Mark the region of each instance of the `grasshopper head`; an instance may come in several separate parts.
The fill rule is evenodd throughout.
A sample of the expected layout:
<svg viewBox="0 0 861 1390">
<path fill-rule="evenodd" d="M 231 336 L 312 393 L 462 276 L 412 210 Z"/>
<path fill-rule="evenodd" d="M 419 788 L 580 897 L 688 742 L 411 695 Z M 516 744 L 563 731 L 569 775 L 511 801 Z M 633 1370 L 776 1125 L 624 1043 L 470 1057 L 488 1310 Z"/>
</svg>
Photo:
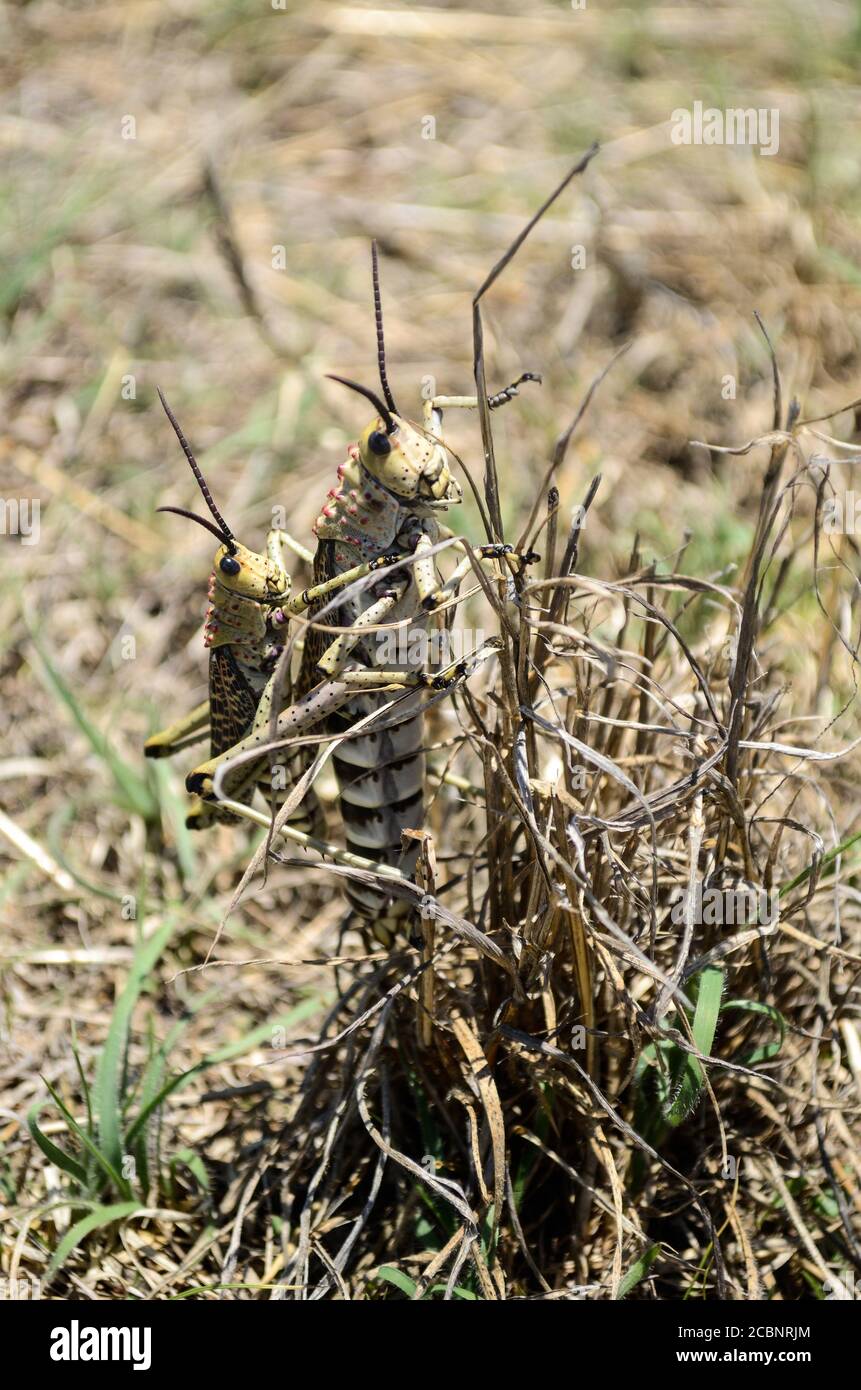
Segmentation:
<svg viewBox="0 0 861 1390">
<path fill-rule="evenodd" d="M 443 509 L 462 501 L 462 489 L 450 473 L 443 445 L 398 415 L 387 377 L 377 249 L 375 240 L 372 244 L 372 274 L 378 361 L 382 398 L 364 386 L 343 377 L 331 375 L 332 379 L 365 397 L 377 410 L 378 416 L 365 430 L 357 442 L 361 467 L 378 483 L 397 499 L 422 509 Z"/>
<path fill-rule="evenodd" d="M 180 515 L 197 523 L 212 533 L 222 543 L 215 556 L 213 579 L 230 595 L 260 603 L 277 602 L 289 596 L 290 580 L 271 544 L 265 556 L 249 550 L 237 541 L 217 507 L 191 449 L 161 390 L 158 390 L 159 398 L 194 474 L 213 519 L 209 520 L 185 509 L 173 507 L 164 507 L 156 509 Z"/>
<path fill-rule="evenodd" d="M 259 554 L 248 549 L 232 538 L 220 547 L 216 553 L 213 570 L 217 584 L 231 595 L 259 603 L 272 603 L 283 599 L 289 590 L 289 581 L 285 572 L 271 556 Z"/>
<path fill-rule="evenodd" d="M 462 500 L 462 489 L 449 470 L 444 448 L 438 441 L 392 411 L 369 389 L 343 377 L 331 375 L 330 379 L 335 380 L 362 395 L 376 407 L 378 415 L 365 430 L 358 441 L 359 460 L 364 470 L 397 499 L 420 507 L 443 509 Z"/>
<path fill-rule="evenodd" d="M 438 442 L 418 430 L 409 422 L 389 413 L 392 429 L 387 429 L 384 418 L 378 418 L 365 429 L 358 442 L 361 465 L 370 475 L 397 498 L 431 508 L 442 508 L 459 503 L 462 499 L 462 489 L 449 470 L 444 449 Z"/>
</svg>

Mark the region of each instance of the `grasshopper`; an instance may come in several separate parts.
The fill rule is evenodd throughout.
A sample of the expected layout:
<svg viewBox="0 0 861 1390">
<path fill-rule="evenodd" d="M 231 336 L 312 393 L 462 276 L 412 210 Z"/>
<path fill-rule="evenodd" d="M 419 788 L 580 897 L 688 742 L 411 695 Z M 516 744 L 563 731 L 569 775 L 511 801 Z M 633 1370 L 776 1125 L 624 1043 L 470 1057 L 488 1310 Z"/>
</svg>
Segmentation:
<svg viewBox="0 0 861 1390">
<path fill-rule="evenodd" d="M 284 631 L 291 617 L 302 613 L 337 588 L 389 563 L 387 555 L 376 556 L 372 564 L 363 563 L 293 597 L 286 562 L 287 550 L 294 549 L 311 561 L 313 557 L 280 529 L 269 530 L 264 554 L 255 553 L 238 542 L 215 503 L 190 446 L 161 390 L 158 395 L 200 488 L 213 521 L 178 507 L 165 506 L 158 509 L 188 518 L 211 532 L 220 541 L 210 578 L 203 640 L 210 652 L 208 698 L 176 723 L 148 738 L 144 754 L 152 759 L 170 756 L 209 734 L 211 758 L 218 758 L 247 735 L 266 729 L 270 720 L 274 670 L 284 646 Z M 269 795 L 264 761 L 247 767 L 230 781 L 229 794 L 236 800 L 252 795 L 256 785 Z M 203 829 L 215 819 L 235 821 L 235 817 L 215 803 L 194 799 L 185 823 L 191 828 Z"/>
<path fill-rule="evenodd" d="M 430 615 L 454 595 L 472 563 L 467 553 L 445 585 L 439 583 L 433 555 L 441 539 L 466 550 L 462 542 L 437 517 L 462 500 L 461 487 L 451 473 L 441 431 L 444 408 L 476 408 L 476 396 L 434 397 L 424 401 L 421 426 L 399 414 L 387 378 L 376 244 L 372 245 L 372 273 L 381 393 L 338 375 L 330 378 L 370 401 L 376 413 L 338 470 L 338 486 L 332 489 L 315 525 L 314 587 L 301 596 L 314 620 L 326 595 L 378 566 L 391 570 L 359 594 L 347 594 L 329 621 L 342 629 L 334 639 L 321 624 L 307 629 L 294 703 L 278 713 L 277 739 L 294 740 L 320 723 L 339 742 L 333 757 L 348 850 L 380 864 L 398 865 L 404 873 L 412 872 L 418 845 L 402 851 L 402 831 L 420 829 L 423 817 L 424 768 L 421 690 L 446 689 L 469 673 L 470 661 L 462 661 L 439 673 L 425 670 L 412 642 L 408 656 L 393 665 L 385 663 L 375 629 L 407 622 L 414 630 L 426 627 Z M 256 720 L 253 728 L 230 749 L 218 751 L 187 778 L 187 790 L 211 799 L 219 768 L 248 756 L 266 740 L 265 719 Z M 349 881 L 346 895 L 359 916 L 373 922 L 378 935 L 387 940 L 404 914 L 404 902 L 389 901 L 375 889 Z M 353 724 L 377 711 L 392 688 L 416 692 L 402 701 L 397 721 L 351 737 Z M 476 550 L 482 562 L 505 561 L 512 571 L 538 557 L 515 555 L 512 546 L 495 542 Z M 521 382 L 541 379 L 528 373 L 487 400 L 492 410 L 515 398 Z"/>
</svg>

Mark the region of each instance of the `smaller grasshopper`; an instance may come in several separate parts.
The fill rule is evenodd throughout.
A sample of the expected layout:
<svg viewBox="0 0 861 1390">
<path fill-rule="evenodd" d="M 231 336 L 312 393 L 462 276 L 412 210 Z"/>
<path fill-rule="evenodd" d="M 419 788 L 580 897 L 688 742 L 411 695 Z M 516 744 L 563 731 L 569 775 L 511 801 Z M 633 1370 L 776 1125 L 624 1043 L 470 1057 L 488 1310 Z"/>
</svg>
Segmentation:
<svg viewBox="0 0 861 1390">
<path fill-rule="evenodd" d="M 217 507 L 190 446 L 160 389 L 159 398 L 197 481 L 213 521 L 181 508 L 168 506 L 157 509 L 186 517 L 204 527 L 220 541 L 210 578 L 204 641 L 210 652 L 208 698 L 177 722 L 147 739 L 144 751 L 148 758 L 168 757 L 210 734 L 211 757 L 218 757 L 246 737 L 264 731 L 270 720 L 275 668 L 284 646 L 283 633 L 291 616 L 300 614 L 332 592 L 400 557 L 385 555 L 350 569 L 291 598 L 292 584 L 285 562 L 289 547 L 311 559 L 283 530 L 273 529 L 268 533 L 265 554 L 255 553 L 238 542 Z M 257 785 L 268 798 L 270 788 L 265 759 L 243 768 L 230 783 L 229 795 L 237 800 L 251 795 Z M 192 829 L 203 829 L 215 819 L 232 821 L 236 818 L 215 803 L 194 799 L 185 823 Z M 296 819 L 311 822 L 316 818 L 313 805 Z"/>
</svg>

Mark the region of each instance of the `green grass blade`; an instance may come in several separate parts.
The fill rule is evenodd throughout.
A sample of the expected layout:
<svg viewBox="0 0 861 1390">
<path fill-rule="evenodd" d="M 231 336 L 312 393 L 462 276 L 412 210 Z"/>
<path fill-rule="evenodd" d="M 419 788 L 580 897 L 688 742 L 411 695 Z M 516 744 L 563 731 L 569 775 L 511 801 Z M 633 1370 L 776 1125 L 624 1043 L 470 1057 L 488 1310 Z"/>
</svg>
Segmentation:
<svg viewBox="0 0 861 1390">
<path fill-rule="evenodd" d="M 647 1248 L 630 1268 L 620 1283 L 617 1296 L 618 1301 L 624 1299 L 641 1280 L 645 1277 L 660 1251 L 660 1244 L 656 1243 Z"/>
<path fill-rule="evenodd" d="M 193 880 L 197 872 L 198 862 L 194 844 L 194 834 L 186 827 L 185 820 L 188 809 L 188 798 L 178 796 L 174 788 L 173 773 L 167 762 L 155 761 L 149 765 L 154 778 L 157 795 L 173 835 L 182 881 L 187 883 Z"/>
<path fill-rule="evenodd" d="M 396 1267 L 390 1266 L 381 1266 L 376 1273 L 375 1278 L 392 1284 L 411 1299 L 414 1295 L 417 1287 L 417 1283 Z"/>
<path fill-rule="evenodd" d="M 274 1029 L 287 1029 L 320 1011 L 329 1000 L 321 996 L 312 996 L 305 999 L 287 1013 L 255 1028 L 241 1038 L 210 1053 L 201 1065 L 207 1066 L 220 1062 L 230 1060 L 241 1055 L 260 1042 L 270 1041 Z"/>
<path fill-rule="evenodd" d="M 170 1162 L 171 1173 L 175 1173 L 178 1164 L 188 1168 L 198 1183 L 202 1191 L 208 1193 L 210 1189 L 210 1177 L 204 1162 L 200 1155 L 190 1148 L 186 1147 L 175 1153 Z"/>
<path fill-rule="evenodd" d="M 90 894 L 115 902 L 122 902 L 123 894 L 111 888 L 107 888 L 83 875 L 68 859 L 64 847 L 69 838 L 68 828 L 75 816 L 75 807 L 67 804 L 61 804 L 49 819 L 46 831 L 46 842 L 52 856 L 77 884 Z"/>
<path fill-rule="evenodd" d="M 83 1239 L 94 1230 L 113 1223 L 131 1215 L 140 1209 L 140 1205 L 132 1200 L 108 1206 L 98 1206 L 68 1230 L 59 1243 L 48 1266 L 44 1282 L 46 1286 L 54 1277 L 70 1254 Z"/>
<path fill-rule="evenodd" d="M 24 885 L 32 870 L 32 863 L 25 859 L 16 864 L 5 872 L 5 879 L 0 885 L 0 912 L 5 908 L 8 901 L 12 900 L 19 889 Z"/>
<path fill-rule="evenodd" d="M 821 877 L 831 870 L 838 858 L 850 848 L 861 840 L 861 830 L 850 836 L 823 856 L 819 864 L 819 873 Z M 792 879 L 779 887 L 778 892 L 781 897 L 808 880 L 812 872 L 812 864 L 802 871 Z"/>
<path fill-rule="evenodd" d="M 699 986 L 692 1028 L 694 1043 L 701 1053 L 710 1055 L 719 1016 L 724 979 L 723 971 L 715 967 L 708 967 L 699 975 Z M 679 1058 L 672 1089 L 672 1099 L 666 1118 L 671 1126 L 676 1127 L 696 1107 L 704 1082 L 704 1072 L 699 1060 L 691 1054 L 678 1049 Z"/>
<path fill-rule="evenodd" d="M 128 980 L 115 1005 L 108 1033 L 99 1060 L 95 1084 L 96 1111 L 98 1116 L 100 1146 L 112 1167 L 121 1168 L 123 1157 L 121 1087 L 130 1022 L 134 1006 L 149 975 L 162 953 L 174 929 L 173 921 L 169 921 L 137 948 Z"/>
<path fill-rule="evenodd" d="M 73 1021 L 71 1030 L 72 1034 L 71 1048 L 76 1065 L 87 1112 L 87 1132 L 92 1138 L 95 1133 L 94 1120 L 91 1099 L 91 1091 L 80 1056 L 77 1043 L 77 1031 Z"/>
<path fill-rule="evenodd" d="M 375 1278 L 392 1284 L 411 1299 L 414 1297 L 417 1285 L 412 1279 L 395 1266 L 380 1266 L 376 1272 Z M 477 1301 L 477 1295 L 472 1291 L 462 1286 L 456 1286 L 451 1290 L 455 1296 L 464 1300 Z M 431 1286 L 423 1296 L 424 1300 L 434 1293 L 446 1293 L 447 1285 L 443 1283 L 438 1283 Z"/>
<path fill-rule="evenodd" d="M 773 1006 L 754 1000 L 739 999 L 724 1002 L 721 1012 L 732 1010 L 765 1015 L 778 1025 L 779 1037 L 776 1041 L 761 1045 L 739 1058 L 740 1065 L 752 1067 L 764 1061 L 770 1060 L 780 1054 L 786 1033 L 786 1022 L 780 1011 Z"/>
<path fill-rule="evenodd" d="M 218 997 L 219 992 L 216 988 L 206 992 L 198 999 L 186 1005 L 184 1016 L 176 1021 L 169 1030 L 164 1039 L 157 1047 L 153 1046 L 147 1063 L 140 1078 L 136 1094 L 131 1100 L 139 1099 L 139 1109 L 148 1107 L 162 1085 L 168 1059 L 172 1050 L 196 1014 L 207 1007 Z M 128 1114 L 131 1104 L 125 1108 L 124 1114 Z"/>
<path fill-rule="evenodd" d="M 111 773 L 120 803 L 129 811 L 140 816 L 146 823 L 157 820 L 158 806 L 147 781 L 122 759 L 107 739 L 92 723 L 82 709 L 75 695 L 51 661 L 35 634 L 31 634 L 33 644 L 38 655 L 44 680 L 50 690 L 69 711 L 93 750 Z"/>
<path fill-rule="evenodd" d="M 276 1027 L 288 1027 L 323 1008 L 323 999 L 313 998 L 304 1001 L 289 1013 L 256 1028 L 242 1038 L 209 1054 L 191 1068 L 170 1078 L 142 1109 L 128 1130 L 126 1141 L 130 1148 L 154 1111 L 163 1104 L 165 1099 L 196 1075 L 211 1066 L 243 1054 L 271 1035 L 272 1029 Z"/>
<path fill-rule="evenodd" d="M 32 1138 L 51 1163 L 70 1176 L 84 1189 L 87 1184 L 87 1175 L 82 1165 L 52 1142 L 40 1129 L 36 1117 L 48 1102 L 43 1099 L 35 1103 L 27 1113 L 27 1126 Z"/>
<path fill-rule="evenodd" d="M 96 1134 L 92 1105 L 91 1090 L 78 1050 L 76 1029 L 73 1021 L 71 1047 L 74 1058 L 87 1113 L 87 1133 L 94 1142 Z M 91 1161 L 87 1162 L 87 1185 L 88 1191 L 91 1184 Z"/>
<path fill-rule="evenodd" d="M 84 1151 L 92 1157 L 119 1194 L 130 1200 L 132 1195 L 131 1188 L 127 1180 L 122 1177 L 119 1165 L 114 1165 L 78 1123 L 58 1093 L 45 1078 L 43 1078 L 52 1098 L 65 1119 L 71 1132 L 79 1141 Z M 89 1172 L 86 1179 L 89 1185 L 90 1177 Z"/>
</svg>

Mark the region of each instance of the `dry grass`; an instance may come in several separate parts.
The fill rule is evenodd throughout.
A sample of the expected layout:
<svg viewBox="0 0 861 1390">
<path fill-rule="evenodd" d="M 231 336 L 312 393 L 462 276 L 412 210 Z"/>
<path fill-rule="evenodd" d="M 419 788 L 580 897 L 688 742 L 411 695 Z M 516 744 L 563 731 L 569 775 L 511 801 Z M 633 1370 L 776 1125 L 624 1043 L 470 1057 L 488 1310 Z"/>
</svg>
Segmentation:
<svg viewBox="0 0 861 1390">
<path fill-rule="evenodd" d="M 859 395 L 856 22 L 849 7 L 736 9 L 588 9 L 551 5 L 374 12 L 326 3 L 278 14 L 261 5 L 64 7 L 35 3 L 8 13 L 4 139 L 11 158 L 1 237 L 15 259 L 2 287 L 5 332 L 0 496 L 41 499 L 40 543 L 6 537 L 0 609 L 4 739 L 2 790 L 4 1277 L 39 1277 L 52 1298 L 343 1296 L 571 1297 L 821 1297 L 827 1279 L 858 1266 L 858 886 L 857 542 L 816 525 L 828 489 L 851 490 L 856 465 L 812 431 L 856 439 L 853 411 L 730 456 L 689 443 L 741 446 L 775 425 L 772 361 L 754 309 L 773 339 L 784 386 L 776 424 L 824 415 Z M 322 378 L 327 369 L 370 380 L 374 356 L 366 246 L 380 238 L 390 369 L 397 400 L 415 402 L 428 374 L 447 392 L 470 389 L 470 295 L 576 154 L 597 137 L 603 154 L 539 225 L 483 305 L 490 387 L 537 369 L 546 382 L 493 419 L 504 534 L 545 522 L 551 484 L 561 505 L 537 543 L 551 580 L 561 576 L 572 511 L 602 474 L 564 584 L 534 575 L 513 604 L 475 595 L 460 620 L 504 637 L 504 655 L 430 715 L 432 760 L 460 781 L 436 786 L 429 811 L 439 902 L 431 972 L 409 944 L 371 954 L 344 921 L 338 876 L 287 850 L 230 917 L 214 966 L 199 969 L 258 839 L 226 827 L 192 841 L 182 829 L 182 764 L 152 772 L 139 751 L 146 734 L 201 699 L 205 669 L 200 632 L 211 543 L 154 508 L 193 497 L 154 391 L 168 391 L 236 533 L 259 544 L 277 502 L 303 541 L 362 414 Z M 665 122 L 693 100 L 781 109 L 780 155 L 671 146 Z M 780 924 L 772 934 L 671 920 L 676 891 L 711 874 L 780 890 Z M 30 1140 L 26 1114 L 37 1101 L 46 1138 L 81 1157 L 90 1093 L 98 1153 L 71 1174 Z M 480 482 L 484 465 L 476 420 L 451 418 L 451 444 Z M 555 445 L 597 376 L 628 341 L 555 464 Z M 63 1250 L 88 1201 L 126 1207 Z M 456 523 L 473 542 L 485 537 L 470 500 Z M 840 457 L 826 484 L 810 456 Z"/>
</svg>

